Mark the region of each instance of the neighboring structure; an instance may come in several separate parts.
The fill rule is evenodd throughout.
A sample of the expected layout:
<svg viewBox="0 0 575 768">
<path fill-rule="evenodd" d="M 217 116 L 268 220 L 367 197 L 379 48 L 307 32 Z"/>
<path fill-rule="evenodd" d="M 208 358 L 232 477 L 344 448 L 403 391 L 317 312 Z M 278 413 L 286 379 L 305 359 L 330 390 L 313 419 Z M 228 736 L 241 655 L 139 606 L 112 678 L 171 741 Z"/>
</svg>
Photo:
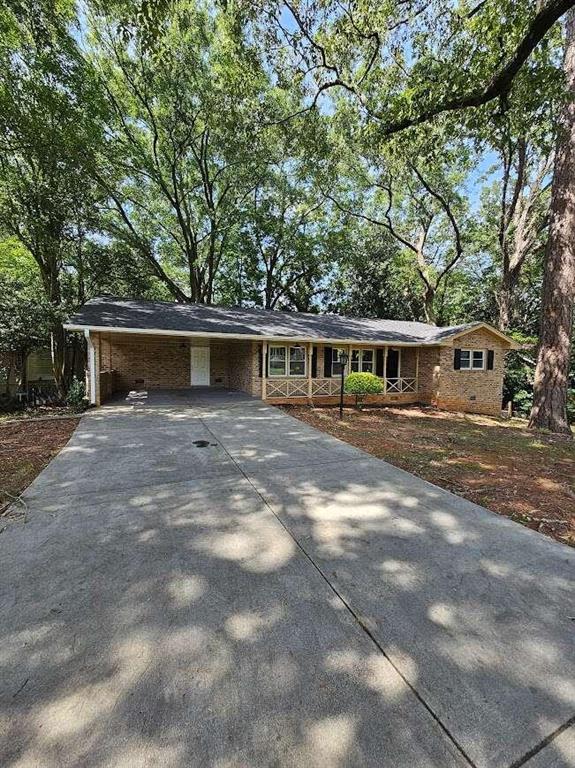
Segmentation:
<svg viewBox="0 0 575 768">
<path fill-rule="evenodd" d="M 366 403 L 397 404 L 418 403 L 431 404 L 443 409 L 500 415 L 505 353 L 516 346 L 511 338 L 483 323 L 441 328 L 422 323 L 212 306 L 140 301 L 102 297 L 87 302 L 64 327 L 84 332 L 88 340 L 88 382 L 91 401 L 98 405 L 117 391 L 208 386 L 241 390 L 273 403 L 336 403 L 340 387 L 339 356 L 344 349 L 349 355 L 348 371 L 369 371 L 383 378 L 384 393 L 366 398 Z"/>
<path fill-rule="evenodd" d="M 31 351 L 26 357 L 24 370 L 22 355 L 14 355 L 4 358 L 0 357 L 0 392 L 14 395 L 19 392 L 28 392 L 33 388 L 40 390 L 54 389 L 54 380 L 50 348 L 39 348 Z"/>
</svg>

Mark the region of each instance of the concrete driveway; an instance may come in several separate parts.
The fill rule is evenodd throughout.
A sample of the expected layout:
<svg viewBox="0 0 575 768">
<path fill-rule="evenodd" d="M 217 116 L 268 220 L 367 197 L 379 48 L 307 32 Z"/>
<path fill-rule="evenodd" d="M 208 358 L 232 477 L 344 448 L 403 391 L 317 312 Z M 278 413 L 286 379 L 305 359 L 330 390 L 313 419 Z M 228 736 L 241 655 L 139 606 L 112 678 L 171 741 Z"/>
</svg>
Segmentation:
<svg viewBox="0 0 575 768">
<path fill-rule="evenodd" d="M 238 394 L 159 395 L 101 408 L 84 417 L 68 445 L 28 489 L 26 523 L 10 523 L 0 538 L 0 765 L 6 768 L 106 767 L 219 768 L 376 766 L 386 768 L 563 768 L 575 764 L 575 551 L 499 517 L 317 431 L 274 408 Z"/>
</svg>

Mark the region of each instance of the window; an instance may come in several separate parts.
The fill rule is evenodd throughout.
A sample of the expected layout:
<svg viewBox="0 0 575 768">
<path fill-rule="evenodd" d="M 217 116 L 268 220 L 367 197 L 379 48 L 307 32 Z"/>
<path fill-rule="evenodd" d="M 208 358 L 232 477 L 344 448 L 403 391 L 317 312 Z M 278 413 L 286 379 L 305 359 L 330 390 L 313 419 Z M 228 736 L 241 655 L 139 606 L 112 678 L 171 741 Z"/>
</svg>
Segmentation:
<svg viewBox="0 0 575 768">
<path fill-rule="evenodd" d="M 353 349 L 351 353 L 350 364 L 352 372 L 368 372 L 373 373 L 374 369 L 374 352 L 370 349 L 365 349 L 361 350 L 357 349 Z"/>
<path fill-rule="evenodd" d="M 306 377 L 306 349 L 302 346 L 270 346 L 268 354 L 268 375 L 271 377 L 277 376 L 282 377 L 290 376 L 295 377 Z"/>
<path fill-rule="evenodd" d="M 334 347 L 332 350 L 332 376 L 336 376 L 341 375 L 341 365 L 339 361 L 342 354 L 347 352 L 342 348 L 338 348 Z"/>
<path fill-rule="evenodd" d="M 304 377 L 306 374 L 306 352 L 304 347 L 298 346 L 293 346 L 289 348 L 289 376 L 299 376 Z"/>
<path fill-rule="evenodd" d="M 472 369 L 477 370 L 482 370 L 484 367 L 484 350 L 474 350 L 472 353 Z"/>
<path fill-rule="evenodd" d="M 466 350 L 462 349 L 460 353 L 460 366 L 461 370 L 483 370 L 485 367 L 485 350 Z"/>
<path fill-rule="evenodd" d="M 286 347 L 269 347 L 269 363 L 268 367 L 269 371 L 269 376 L 286 376 Z"/>
</svg>

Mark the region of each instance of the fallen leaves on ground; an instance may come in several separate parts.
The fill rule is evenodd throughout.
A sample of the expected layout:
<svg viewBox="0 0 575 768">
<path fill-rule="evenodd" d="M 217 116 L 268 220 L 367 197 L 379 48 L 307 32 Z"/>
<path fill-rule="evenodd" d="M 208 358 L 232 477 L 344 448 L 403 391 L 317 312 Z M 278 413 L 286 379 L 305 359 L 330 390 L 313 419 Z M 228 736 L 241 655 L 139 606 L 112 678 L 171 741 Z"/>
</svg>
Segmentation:
<svg viewBox="0 0 575 768">
<path fill-rule="evenodd" d="M 10 505 L 48 463 L 64 446 L 68 441 L 78 422 L 77 418 L 67 418 L 41 421 L 29 421 L 23 420 L 12 422 L 0 423 L 0 515 L 4 513 Z"/>
</svg>

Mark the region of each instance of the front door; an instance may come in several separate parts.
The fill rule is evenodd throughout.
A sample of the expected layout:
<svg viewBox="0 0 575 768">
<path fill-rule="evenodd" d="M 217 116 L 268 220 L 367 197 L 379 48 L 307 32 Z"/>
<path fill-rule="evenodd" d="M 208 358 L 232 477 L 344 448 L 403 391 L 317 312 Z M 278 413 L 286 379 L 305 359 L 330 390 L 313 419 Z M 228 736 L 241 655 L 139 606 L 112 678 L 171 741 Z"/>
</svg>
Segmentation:
<svg viewBox="0 0 575 768">
<path fill-rule="evenodd" d="M 201 347 L 191 346 L 191 386 L 210 386 L 210 347 Z"/>
</svg>

